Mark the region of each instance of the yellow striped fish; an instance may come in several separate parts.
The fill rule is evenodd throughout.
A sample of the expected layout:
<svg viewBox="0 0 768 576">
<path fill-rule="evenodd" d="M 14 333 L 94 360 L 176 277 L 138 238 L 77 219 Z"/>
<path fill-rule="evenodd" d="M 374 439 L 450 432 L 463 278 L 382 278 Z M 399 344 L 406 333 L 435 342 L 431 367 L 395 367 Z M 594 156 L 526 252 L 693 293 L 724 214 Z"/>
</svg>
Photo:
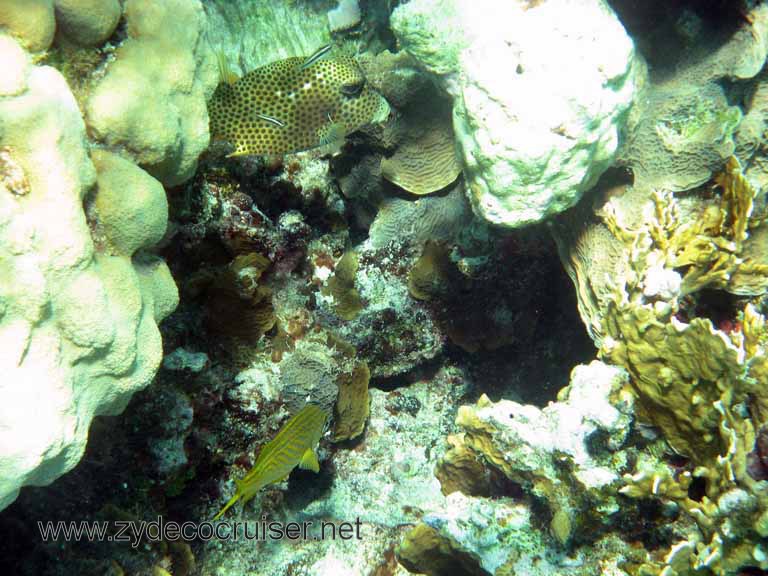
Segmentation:
<svg viewBox="0 0 768 576">
<path fill-rule="evenodd" d="M 260 489 L 269 484 L 286 478 L 297 465 L 303 469 L 309 469 L 315 472 L 319 472 L 319 463 L 314 452 L 321 437 L 328 415 L 324 410 L 314 404 L 307 404 L 286 423 L 273 440 L 263 447 L 253 468 L 241 480 L 235 480 L 237 489 L 235 494 L 214 518 L 218 519 L 236 502 L 242 498 L 243 504 L 253 497 Z"/>
</svg>

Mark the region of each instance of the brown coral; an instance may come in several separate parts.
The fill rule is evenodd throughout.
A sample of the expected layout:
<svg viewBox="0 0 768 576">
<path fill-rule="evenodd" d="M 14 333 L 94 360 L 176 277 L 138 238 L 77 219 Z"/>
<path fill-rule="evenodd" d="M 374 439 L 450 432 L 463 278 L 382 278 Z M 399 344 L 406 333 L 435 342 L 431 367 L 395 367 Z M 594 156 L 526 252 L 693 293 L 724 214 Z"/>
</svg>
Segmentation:
<svg viewBox="0 0 768 576">
<path fill-rule="evenodd" d="M 335 407 L 333 434 L 333 441 L 342 441 L 352 439 L 362 434 L 369 414 L 369 401 L 368 386 L 370 378 L 370 370 L 365 362 L 356 364 L 351 374 L 342 375 L 338 382 L 339 389 Z"/>
<path fill-rule="evenodd" d="M 358 267 L 358 254 L 353 251 L 347 251 L 336 265 L 334 273 L 322 290 L 324 295 L 333 297 L 336 314 L 344 320 L 353 320 L 363 308 L 363 303 L 355 286 L 355 279 Z"/>
<path fill-rule="evenodd" d="M 267 258 L 257 252 L 238 256 L 232 262 L 214 281 L 207 292 L 207 315 L 208 325 L 211 330 L 222 335 L 253 341 L 257 340 L 274 327 L 276 320 L 275 313 L 272 303 L 272 291 L 267 287 L 259 284 L 259 280 L 270 264 Z"/>
<path fill-rule="evenodd" d="M 408 290 L 413 297 L 419 300 L 430 300 L 436 296 L 446 293 L 451 277 L 451 272 L 455 272 L 455 267 L 451 261 L 448 251 L 444 246 L 435 242 L 427 242 L 419 259 L 415 262 L 408 275 Z"/>
</svg>

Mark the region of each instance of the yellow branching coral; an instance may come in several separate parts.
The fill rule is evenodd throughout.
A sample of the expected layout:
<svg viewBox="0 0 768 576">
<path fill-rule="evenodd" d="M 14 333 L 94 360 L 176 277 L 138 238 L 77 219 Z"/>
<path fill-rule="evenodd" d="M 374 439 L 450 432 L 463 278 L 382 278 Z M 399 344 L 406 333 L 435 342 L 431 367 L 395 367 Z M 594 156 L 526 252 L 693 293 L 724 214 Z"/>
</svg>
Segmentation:
<svg viewBox="0 0 768 576">
<path fill-rule="evenodd" d="M 562 258 L 579 290 L 580 310 L 591 328 L 603 359 L 626 368 L 636 398 L 637 417 L 658 427 L 671 448 L 691 460 L 689 469 L 673 471 L 659 459 L 624 477 L 623 495 L 639 498 L 658 498 L 676 503 L 693 528 L 690 534 L 647 564 L 632 569 L 629 573 L 674 576 L 694 573 L 731 574 L 746 564 L 768 569 L 768 553 L 760 547 L 761 526 L 768 524 L 768 492 L 749 472 L 749 454 L 754 452 L 757 432 L 768 424 L 768 331 L 764 315 L 768 278 L 768 234 L 763 221 L 753 215 L 754 189 L 742 174 L 738 161 L 731 157 L 715 180 L 714 197 L 694 194 L 679 196 L 638 183 L 619 198 L 610 197 L 597 213 L 601 222 L 568 223 L 575 229 L 557 233 Z M 608 266 L 598 270 L 588 264 L 605 245 L 620 249 Z M 704 492 L 695 498 L 690 493 L 695 480 Z M 731 519 L 732 510 L 738 510 L 738 521 Z M 711 310 L 708 298 L 718 301 Z M 717 306 L 726 308 L 725 318 Z"/>
<path fill-rule="evenodd" d="M 740 246 L 747 236 L 747 229 L 752 212 L 754 199 L 756 192 L 743 174 L 738 160 L 732 156 L 727 161 L 724 171 L 715 177 L 715 182 L 722 188 L 723 192 L 720 208 L 721 222 L 721 228 L 718 232 L 730 238 Z"/>
<path fill-rule="evenodd" d="M 605 339 L 601 353 L 612 363 L 625 366 L 633 377 L 632 382 L 641 401 L 638 409 L 646 418 L 661 428 L 670 444 L 679 452 L 697 459 L 709 460 L 721 452 L 722 448 L 717 432 L 720 418 L 712 403 L 725 398 L 730 406 L 734 395 L 744 395 L 746 391 L 741 379 L 745 371 L 743 352 L 724 335 L 716 330 L 708 319 L 695 318 L 688 325 L 674 320 L 666 321 L 658 319 L 653 308 L 627 304 L 618 306 L 606 317 L 606 330 L 612 338 Z"/>
<path fill-rule="evenodd" d="M 768 287 L 768 250 L 762 237 L 750 241 L 750 228 L 756 228 L 761 222 L 751 218 L 754 199 L 756 192 L 743 175 L 737 159 L 732 156 L 726 164 L 724 171 L 716 176 L 715 181 L 722 193 L 719 204 L 701 203 L 683 214 L 678 201 L 670 191 L 655 191 L 651 193 L 653 212 L 649 214 L 648 223 L 639 230 L 629 230 L 621 220 L 616 207 L 610 202 L 602 209 L 603 221 L 614 237 L 625 245 L 636 268 L 644 266 L 651 255 L 668 268 L 684 270 L 681 291 L 683 296 L 706 288 L 723 289 L 735 294 L 754 295 L 763 293 Z"/>
</svg>

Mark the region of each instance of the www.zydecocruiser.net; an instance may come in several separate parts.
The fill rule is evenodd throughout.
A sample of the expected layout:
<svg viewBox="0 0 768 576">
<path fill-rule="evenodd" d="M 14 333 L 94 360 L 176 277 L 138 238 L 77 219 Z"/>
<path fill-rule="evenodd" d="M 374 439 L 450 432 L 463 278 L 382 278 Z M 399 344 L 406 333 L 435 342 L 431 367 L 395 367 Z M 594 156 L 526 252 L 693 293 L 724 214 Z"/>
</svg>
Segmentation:
<svg viewBox="0 0 768 576">
<path fill-rule="evenodd" d="M 178 541 L 207 541 L 215 539 L 232 541 L 245 540 L 257 541 L 278 540 L 361 540 L 361 520 L 337 522 L 324 521 L 282 522 L 270 520 L 264 515 L 257 521 L 178 522 L 165 520 L 161 515 L 154 521 L 57 521 L 37 522 L 41 538 L 45 541 L 90 541 L 123 542 L 129 543 L 134 548 L 143 542 Z"/>
</svg>

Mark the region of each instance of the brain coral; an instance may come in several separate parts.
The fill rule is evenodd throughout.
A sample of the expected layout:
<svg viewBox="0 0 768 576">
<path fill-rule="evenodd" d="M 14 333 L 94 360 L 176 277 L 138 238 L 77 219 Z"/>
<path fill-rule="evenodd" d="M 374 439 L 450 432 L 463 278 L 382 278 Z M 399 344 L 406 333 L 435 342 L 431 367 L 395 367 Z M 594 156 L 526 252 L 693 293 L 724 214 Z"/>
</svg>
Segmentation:
<svg viewBox="0 0 768 576">
<path fill-rule="evenodd" d="M 397 198 L 390 198 L 384 201 L 370 229 L 369 240 L 372 247 L 379 248 L 396 239 L 401 241 L 422 244 L 428 240 L 436 240 L 451 241 L 461 229 L 471 218 L 471 211 L 463 193 L 463 183 L 459 182 L 445 194 L 423 197 L 413 201 Z"/>
<path fill-rule="evenodd" d="M 383 177 L 407 191 L 417 195 L 429 194 L 450 185 L 461 173 L 461 164 L 453 137 L 450 107 L 438 101 L 427 110 L 421 105 L 411 107 L 405 112 L 402 121 L 406 127 L 402 135 L 402 139 L 395 153 L 381 162 L 381 173 Z"/>
</svg>

